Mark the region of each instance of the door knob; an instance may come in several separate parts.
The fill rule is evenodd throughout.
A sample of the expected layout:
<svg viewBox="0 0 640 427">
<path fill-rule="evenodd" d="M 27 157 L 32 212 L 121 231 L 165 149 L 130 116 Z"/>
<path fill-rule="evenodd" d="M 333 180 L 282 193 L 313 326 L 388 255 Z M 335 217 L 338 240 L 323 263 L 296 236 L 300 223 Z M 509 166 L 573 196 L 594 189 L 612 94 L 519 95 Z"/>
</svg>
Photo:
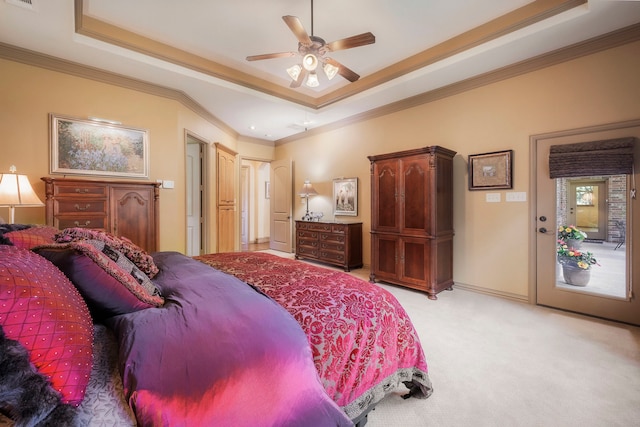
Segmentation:
<svg viewBox="0 0 640 427">
<path fill-rule="evenodd" d="M 547 229 L 545 227 L 541 227 L 540 229 L 539 227 L 539 232 L 542 233 L 547 233 Z"/>
<path fill-rule="evenodd" d="M 539 219 L 541 222 L 545 222 L 547 220 L 546 216 L 540 216 Z"/>
</svg>

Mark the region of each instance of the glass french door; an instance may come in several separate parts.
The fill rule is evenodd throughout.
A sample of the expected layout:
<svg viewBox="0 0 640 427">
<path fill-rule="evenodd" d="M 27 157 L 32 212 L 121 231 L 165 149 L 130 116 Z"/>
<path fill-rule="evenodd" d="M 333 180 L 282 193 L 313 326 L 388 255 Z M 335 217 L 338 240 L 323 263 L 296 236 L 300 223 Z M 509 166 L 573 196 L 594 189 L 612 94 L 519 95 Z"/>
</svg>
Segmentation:
<svg viewBox="0 0 640 427">
<path fill-rule="evenodd" d="M 640 137 L 640 121 L 636 121 L 633 126 L 585 129 L 575 133 L 569 132 L 544 135 L 532 138 L 533 149 L 535 153 L 535 196 L 536 226 L 535 253 L 536 258 L 535 291 L 537 304 L 617 321 L 640 325 L 640 303 L 635 296 L 639 274 L 631 268 L 633 264 L 638 264 L 638 254 L 634 254 L 632 242 L 634 220 L 638 222 L 640 211 L 637 199 L 631 197 L 631 190 L 634 184 L 631 175 L 612 176 L 588 176 L 573 178 L 549 178 L 548 158 L 550 146 L 555 145 L 630 136 Z M 592 252 L 599 264 L 591 267 L 588 283 L 577 285 L 566 276 L 556 254 L 557 244 L 557 230 L 559 225 L 573 225 L 586 232 L 587 238 L 578 250 Z M 635 161 L 637 172 L 640 154 L 640 149 L 636 146 Z"/>
</svg>

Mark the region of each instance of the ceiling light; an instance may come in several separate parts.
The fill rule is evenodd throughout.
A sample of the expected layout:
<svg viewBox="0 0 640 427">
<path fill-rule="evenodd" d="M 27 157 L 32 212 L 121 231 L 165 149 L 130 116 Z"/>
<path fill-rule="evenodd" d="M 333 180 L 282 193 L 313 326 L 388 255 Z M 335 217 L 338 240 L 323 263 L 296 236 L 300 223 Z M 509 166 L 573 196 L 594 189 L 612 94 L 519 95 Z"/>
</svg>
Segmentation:
<svg viewBox="0 0 640 427">
<path fill-rule="evenodd" d="M 339 69 L 339 68 L 329 63 L 325 63 L 323 69 L 328 79 L 331 80 L 335 77 Z"/>
<path fill-rule="evenodd" d="M 306 54 L 303 59 L 302 63 L 304 68 L 309 71 L 313 71 L 317 68 L 318 62 L 318 60 L 316 56 L 312 54 Z"/>
<path fill-rule="evenodd" d="M 311 72 L 307 78 L 306 85 L 309 87 L 314 88 L 318 86 L 319 86 L 319 82 L 317 74 L 315 72 Z"/>
<path fill-rule="evenodd" d="M 297 80 L 302 70 L 301 66 L 297 64 L 291 67 L 286 70 L 290 77 L 295 81 Z"/>
</svg>

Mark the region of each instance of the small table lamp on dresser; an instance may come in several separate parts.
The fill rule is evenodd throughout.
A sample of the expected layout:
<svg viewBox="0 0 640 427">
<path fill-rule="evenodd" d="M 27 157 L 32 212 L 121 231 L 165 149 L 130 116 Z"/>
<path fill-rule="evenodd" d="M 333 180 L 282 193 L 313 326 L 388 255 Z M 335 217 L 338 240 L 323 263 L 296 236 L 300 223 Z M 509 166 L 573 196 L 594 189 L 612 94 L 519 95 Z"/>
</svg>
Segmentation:
<svg viewBox="0 0 640 427">
<path fill-rule="evenodd" d="M 15 223 L 15 207 L 42 207 L 44 204 L 35 193 L 26 175 L 22 175 L 16 174 L 16 167 L 12 165 L 8 174 L 7 173 L 0 175 L 0 206 L 8 206 L 10 209 L 10 216 L 9 223 Z"/>
<path fill-rule="evenodd" d="M 306 198 L 306 213 L 301 220 L 308 221 L 312 220 L 309 210 L 309 197 L 318 194 L 316 190 L 313 187 L 309 180 L 305 180 L 302 188 L 299 193 L 300 196 Z"/>
</svg>

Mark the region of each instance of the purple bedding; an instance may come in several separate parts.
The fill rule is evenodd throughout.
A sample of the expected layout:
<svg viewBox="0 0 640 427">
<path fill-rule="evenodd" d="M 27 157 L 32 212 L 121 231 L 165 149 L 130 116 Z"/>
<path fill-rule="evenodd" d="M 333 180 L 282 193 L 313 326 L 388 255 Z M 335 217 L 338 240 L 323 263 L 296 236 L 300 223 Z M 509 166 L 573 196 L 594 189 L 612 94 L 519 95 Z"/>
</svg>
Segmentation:
<svg viewBox="0 0 640 427">
<path fill-rule="evenodd" d="M 318 377 L 307 338 L 294 318 L 282 307 L 255 289 L 235 278 L 176 252 L 161 252 L 153 255 L 160 270 L 154 281 L 167 301 L 162 308 L 152 308 L 113 317 L 108 322 L 119 342 L 119 358 L 125 394 L 140 426 L 315 426 L 351 426 L 352 422 L 327 395 Z"/>
</svg>

